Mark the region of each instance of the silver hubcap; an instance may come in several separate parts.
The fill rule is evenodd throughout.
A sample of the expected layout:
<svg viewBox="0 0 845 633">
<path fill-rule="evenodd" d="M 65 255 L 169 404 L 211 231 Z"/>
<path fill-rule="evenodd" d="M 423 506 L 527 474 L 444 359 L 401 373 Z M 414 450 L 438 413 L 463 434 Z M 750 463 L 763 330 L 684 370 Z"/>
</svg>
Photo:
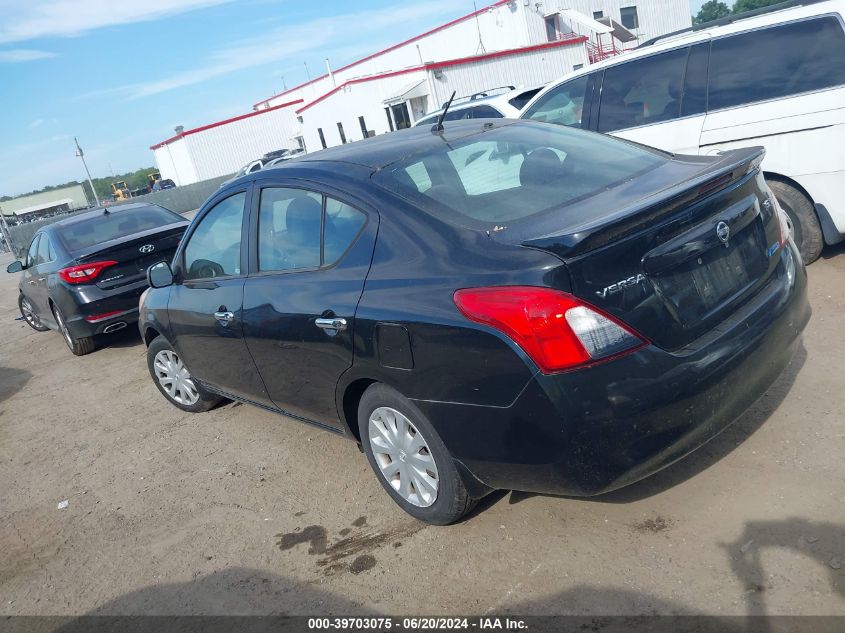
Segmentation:
<svg viewBox="0 0 845 633">
<path fill-rule="evenodd" d="M 388 407 L 379 407 L 373 411 L 369 419 L 369 441 L 377 464 L 382 475 L 396 492 L 406 501 L 416 506 L 427 507 L 433 504 L 437 497 L 439 479 L 436 464 L 425 439 L 408 418 L 398 411 Z"/>
<path fill-rule="evenodd" d="M 68 345 L 72 348 L 73 346 L 73 342 L 69 333 L 69 331 L 64 321 L 62 314 L 58 308 L 54 308 L 54 315 L 61 331 Z"/>
<path fill-rule="evenodd" d="M 33 325 L 40 326 L 40 321 L 35 315 L 31 305 L 27 299 L 23 299 L 21 306 L 23 315 L 27 322 Z"/>
<path fill-rule="evenodd" d="M 198 390 L 189 372 L 177 354 L 170 350 L 164 350 L 157 353 L 154 359 L 154 367 L 157 379 L 162 387 L 171 399 L 180 404 L 191 405 L 197 402 L 199 398 Z"/>
</svg>

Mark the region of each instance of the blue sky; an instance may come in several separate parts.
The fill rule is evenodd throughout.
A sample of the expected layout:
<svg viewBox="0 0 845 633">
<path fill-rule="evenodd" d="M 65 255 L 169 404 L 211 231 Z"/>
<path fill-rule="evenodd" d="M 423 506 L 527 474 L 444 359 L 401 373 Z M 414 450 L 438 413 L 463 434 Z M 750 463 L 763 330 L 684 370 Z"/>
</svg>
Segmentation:
<svg viewBox="0 0 845 633">
<path fill-rule="evenodd" d="M 149 146 L 172 135 L 174 126 L 192 127 L 250 111 L 252 104 L 283 89 L 306 80 L 305 62 L 313 77 L 324 71 L 327 56 L 335 68 L 473 10 L 471 1 L 437 0 L 371 0 L 366 2 L 269 0 L 0 0 L 0 95 L 0 195 L 15 195 L 44 186 L 84 178 L 83 167 L 74 154 L 73 137 L 78 135 L 94 177 L 104 177 L 154 164 Z M 692 0 L 695 9 L 703 0 Z"/>
</svg>

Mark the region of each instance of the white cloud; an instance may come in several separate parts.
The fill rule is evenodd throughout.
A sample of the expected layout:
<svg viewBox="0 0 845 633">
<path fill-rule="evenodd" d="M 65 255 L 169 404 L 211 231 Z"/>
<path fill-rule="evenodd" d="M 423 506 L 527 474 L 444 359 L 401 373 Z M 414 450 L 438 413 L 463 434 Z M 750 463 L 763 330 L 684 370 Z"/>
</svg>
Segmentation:
<svg viewBox="0 0 845 633">
<path fill-rule="evenodd" d="M 88 0 L 0 0 L 0 15 L 4 16 L 0 24 L 0 43 L 20 42 L 44 37 L 65 36 L 77 36 L 100 28 L 136 22 L 156 20 L 165 17 L 225 3 L 232 0 L 154 0 L 134 1 Z"/>
<path fill-rule="evenodd" d="M 435 2 L 427 1 L 396 6 L 387 11 L 381 9 L 317 19 L 304 23 L 271 29 L 247 40 L 235 41 L 214 53 L 206 65 L 151 81 L 132 84 L 107 90 L 112 93 L 123 93 L 127 98 L 135 99 L 197 84 L 238 71 L 266 64 L 303 56 L 310 52 L 320 51 L 330 56 L 334 53 L 340 58 L 354 51 L 355 56 L 374 50 L 372 37 L 382 37 L 387 30 L 419 20 L 446 16 L 456 13 L 453 2 L 445 0 Z M 317 74 L 322 72 L 322 68 L 311 70 Z"/>
<path fill-rule="evenodd" d="M 44 120 L 39 118 L 34 120 L 30 123 L 28 127 L 31 129 L 36 129 L 43 125 L 44 121 Z"/>
<path fill-rule="evenodd" d="M 54 54 L 46 51 L 27 49 L 11 49 L 9 50 L 0 50 L 0 63 L 16 63 L 48 58 L 53 57 Z"/>
</svg>

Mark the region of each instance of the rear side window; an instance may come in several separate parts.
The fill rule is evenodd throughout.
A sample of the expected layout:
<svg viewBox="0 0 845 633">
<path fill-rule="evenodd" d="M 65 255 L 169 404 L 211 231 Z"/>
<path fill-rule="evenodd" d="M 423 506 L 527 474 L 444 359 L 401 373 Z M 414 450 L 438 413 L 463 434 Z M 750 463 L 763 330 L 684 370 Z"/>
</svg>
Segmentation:
<svg viewBox="0 0 845 633">
<path fill-rule="evenodd" d="M 92 246 L 183 221 L 182 217 L 161 207 L 152 206 L 137 208 L 119 209 L 107 214 L 103 213 L 59 228 L 58 233 L 68 250 L 72 252 L 86 249 Z"/>
<path fill-rule="evenodd" d="M 482 105 L 471 108 L 471 118 L 503 118 L 503 115 L 496 109 L 488 105 Z"/>
<path fill-rule="evenodd" d="M 709 85 L 708 110 L 730 107 L 758 101 L 762 101 L 845 84 L 845 32 L 835 17 L 823 17 L 769 28 L 714 40 L 712 44 Z"/>
<path fill-rule="evenodd" d="M 616 65 L 606 69 L 602 86 L 598 128 L 603 133 L 679 118 L 680 114 L 681 97 L 688 52 L 687 47 Z"/>
<path fill-rule="evenodd" d="M 364 213 L 338 200 L 300 189 L 277 187 L 267 187 L 262 190 L 259 211 L 258 236 L 258 269 L 263 272 L 311 269 L 336 263 L 352 244 L 366 221 Z"/>
<path fill-rule="evenodd" d="M 240 275 L 241 242 L 244 207 L 246 194 L 242 192 L 221 201 L 204 216 L 192 234 L 184 250 L 185 270 L 184 276 L 185 280 Z"/>
<path fill-rule="evenodd" d="M 519 110 L 520 110 L 535 96 L 539 93 L 542 88 L 538 86 L 538 88 L 531 89 L 521 93 L 508 101 L 510 105 Z"/>
<path fill-rule="evenodd" d="M 259 271 L 280 271 L 318 267 L 321 261 L 320 246 L 322 219 L 322 195 L 294 188 L 266 188 L 261 191 L 259 214 L 258 265 Z"/>
<path fill-rule="evenodd" d="M 547 92 L 527 110 L 522 114 L 521 118 L 576 127 L 581 127 L 584 120 L 584 114 L 583 110 L 586 94 L 589 75 L 584 75 L 555 87 Z"/>
</svg>

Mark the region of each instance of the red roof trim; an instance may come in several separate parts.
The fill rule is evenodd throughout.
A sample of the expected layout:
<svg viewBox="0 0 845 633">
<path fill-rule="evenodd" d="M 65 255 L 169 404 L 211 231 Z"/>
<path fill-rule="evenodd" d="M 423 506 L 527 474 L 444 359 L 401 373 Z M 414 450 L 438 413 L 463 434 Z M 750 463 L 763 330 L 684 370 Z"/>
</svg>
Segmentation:
<svg viewBox="0 0 845 633">
<path fill-rule="evenodd" d="M 415 42 L 425 37 L 433 34 L 484 13 L 490 9 L 506 4 L 512 0 L 500 0 L 471 13 L 455 19 L 449 22 L 385 49 L 355 61 L 334 71 L 335 73 L 344 71 L 354 67 L 360 64 Z M 316 82 L 320 81 L 328 77 L 328 74 L 323 74 L 313 79 L 298 85 L 292 88 L 257 102 L 253 107 L 256 108 L 272 100 Z"/>
<path fill-rule="evenodd" d="M 204 131 L 213 128 L 277 110 L 304 102 L 302 98 L 292 101 L 268 108 L 252 112 L 191 129 L 182 132 L 154 145 L 150 146 L 150 150 L 155 150 L 174 141 L 186 136 Z"/>
<path fill-rule="evenodd" d="M 582 43 L 589 39 L 585 36 L 580 36 L 569 39 L 553 41 L 514 49 L 510 49 L 427 64 L 381 74 L 352 79 L 347 81 L 296 110 L 297 115 L 323 101 L 347 86 L 414 72 L 454 66 L 530 52 Z"/>
</svg>

